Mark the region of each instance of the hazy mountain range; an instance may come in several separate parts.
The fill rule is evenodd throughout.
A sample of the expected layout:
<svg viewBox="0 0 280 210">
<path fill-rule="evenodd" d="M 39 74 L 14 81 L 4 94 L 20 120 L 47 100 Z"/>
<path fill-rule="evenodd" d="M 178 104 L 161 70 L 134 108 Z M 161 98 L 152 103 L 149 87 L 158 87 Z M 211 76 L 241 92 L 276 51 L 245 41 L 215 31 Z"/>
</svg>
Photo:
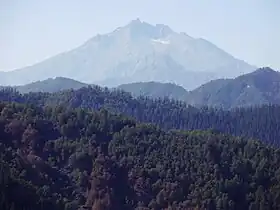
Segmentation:
<svg viewBox="0 0 280 210">
<path fill-rule="evenodd" d="M 188 91 L 181 86 L 171 83 L 149 82 L 143 82 L 123 84 L 114 88 L 120 89 L 124 91 L 129 92 L 135 97 L 141 96 L 145 96 L 153 98 L 162 98 L 167 97 L 171 99 L 181 100 L 186 102 L 189 104 L 197 106 L 208 106 L 221 107 L 226 109 L 244 106 L 268 104 L 280 104 L 280 73 L 269 68 L 261 68 L 253 72 L 231 79 L 221 79 L 213 80 L 191 91 Z M 56 92 L 71 89 L 75 90 L 84 87 L 91 86 L 91 84 L 82 83 L 72 79 L 57 77 L 58 78 L 44 80 L 21 86 L 13 87 L 22 93 L 35 92 Z"/>
<path fill-rule="evenodd" d="M 177 33 L 167 26 L 162 24 L 152 25 L 137 19 L 122 27 L 120 27 L 110 33 L 96 36 L 89 40 L 79 47 L 68 52 L 63 53 L 31 66 L 9 72 L 0 72 L 0 85 L 21 85 L 49 78 L 60 77 L 65 77 L 77 80 L 86 83 L 92 83 L 111 87 L 126 83 L 137 82 L 146 82 L 150 81 L 174 83 L 180 85 L 189 90 L 194 88 L 211 80 L 225 77 L 230 78 L 253 71 L 256 67 L 250 65 L 241 60 L 237 59 L 206 40 L 193 38 L 184 33 Z"/>
<path fill-rule="evenodd" d="M 134 83 L 119 86 L 124 90 L 130 92 L 135 96 L 144 95 L 142 96 L 157 97 L 166 97 L 183 100 L 192 105 L 199 106 L 210 106 L 226 108 L 226 109 L 231 108 L 245 106 L 250 106 L 266 104 L 280 104 L 280 73 L 269 68 L 261 68 L 251 73 L 240 76 L 233 79 L 219 79 L 211 81 L 191 91 L 182 90 L 182 87 L 170 84 L 152 83 Z"/>
</svg>

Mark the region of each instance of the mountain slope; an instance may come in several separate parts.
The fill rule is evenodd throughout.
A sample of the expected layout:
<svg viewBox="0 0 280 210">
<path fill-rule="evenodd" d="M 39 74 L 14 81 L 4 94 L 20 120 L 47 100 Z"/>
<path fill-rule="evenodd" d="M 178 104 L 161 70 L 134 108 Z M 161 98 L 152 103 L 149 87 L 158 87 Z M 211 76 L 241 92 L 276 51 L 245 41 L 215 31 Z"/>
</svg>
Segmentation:
<svg viewBox="0 0 280 210">
<path fill-rule="evenodd" d="M 162 98 L 167 97 L 171 99 L 182 100 L 186 98 L 186 94 L 188 93 L 183 87 L 170 83 L 149 82 L 138 82 L 140 83 L 135 83 L 125 84 L 118 86 L 118 88 L 130 93 L 134 96 L 136 97 L 141 96 L 146 96 L 154 98 Z"/>
<path fill-rule="evenodd" d="M 28 67 L 10 72 L 1 72 L 0 85 L 20 85 L 59 76 L 70 78 L 87 83 L 91 83 L 105 85 L 111 87 L 126 83 L 150 81 L 175 83 L 180 85 L 187 89 L 192 89 L 212 79 L 237 76 L 243 73 L 251 72 L 254 68 L 250 65 L 242 61 L 235 58 L 204 39 L 196 39 L 189 36 L 184 33 L 176 33 L 166 25 L 158 24 L 154 26 L 136 19 L 125 26 L 121 27 L 110 33 L 96 36 L 86 42 L 81 46 L 71 51 L 60 54 L 42 62 Z"/>
<path fill-rule="evenodd" d="M 195 105 L 201 105 L 216 106 L 226 108 L 230 108 L 242 106 L 258 105 L 267 104 L 280 104 L 280 73 L 269 68 L 261 68 L 253 72 L 240 76 L 234 79 L 220 80 L 215 80 L 208 83 L 190 92 L 187 98 L 188 103 Z"/>
</svg>

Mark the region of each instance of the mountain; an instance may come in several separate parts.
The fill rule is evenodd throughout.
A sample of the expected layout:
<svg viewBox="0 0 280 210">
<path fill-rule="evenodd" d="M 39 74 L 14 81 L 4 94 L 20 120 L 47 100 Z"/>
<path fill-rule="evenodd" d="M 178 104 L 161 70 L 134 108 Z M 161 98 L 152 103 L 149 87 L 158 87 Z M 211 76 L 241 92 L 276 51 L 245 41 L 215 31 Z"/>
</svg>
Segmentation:
<svg viewBox="0 0 280 210">
<path fill-rule="evenodd" d="M 80 88 L 88 86 L 88 84 L 82 83 L 78 81 L 72 79 L 60 77 L 55 77 L 57 78 L 50 78 L 46 80 L 34 82 L 26 85 L 20 86 L 15 87 L 18 91 L 22 93 L 35 92 L 51 92 L 49 93 L 58 92 L 64 90 L 73 89 L 75 90 Z"/>
<path fill-rule="evenodd" d="M 167 26 L 162 24 L 151 25 L 138 19 L 132 21 L 126 25 L 118 28 L 110 33 L 96 36 L 89 40 L 79 47 L 70 51 L 62 53 L 37 64 L 9 72 L 0 72 L 0 85 L 21 85 L 49 78 L 58 77 L 65 77 L 77 80 L 86 83 L 104 85 L 110 87 L 117 86 L 121 84 L 136 82 L 145 82 L 149 81 L 174 83 L 182 86 L 187 89 L 192 89 L 211 80 L 226 77 L 233 77 L 253 71 L 254 67 L 242 61 L 235 58 L 208 41 L 200 38 L 193 38 L 184 33 L 177 33 Z"/>
<path fill-rule="evenodd" d="M 280 73 L 270 68 L 266 67 L 267 68 L 261 68 L 251 73 L 240 76 L 234 79 L 219 80 L 215 80 L 205 84 L 198 88 L 190 92 L 187 98 L 187 102 L 193 105 L 212 106 L 222 107 L 227 109 L 236 107 L 245 106 L 269 104 L 280 104 Z"/>
<path fill-rule="evenodd" d="M 153 98 L 163 98 L 167 97 L 171 99 L 181 100 L 185 99 L 188 92 L 182 87 L 175 84 L 170 83 L 150 82 L 140 82 L 136 83 L 125 84 L 118 86 L 118 88 L 130 93 L 135 97 L 141 96 L 145 96 Z"/>
</svg>

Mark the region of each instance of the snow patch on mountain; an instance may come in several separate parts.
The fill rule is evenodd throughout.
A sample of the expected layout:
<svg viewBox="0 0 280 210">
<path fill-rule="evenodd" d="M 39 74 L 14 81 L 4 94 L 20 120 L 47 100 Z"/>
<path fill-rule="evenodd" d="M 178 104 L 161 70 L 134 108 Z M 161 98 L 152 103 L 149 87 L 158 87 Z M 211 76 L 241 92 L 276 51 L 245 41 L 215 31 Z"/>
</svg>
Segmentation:
<svg viewBox="0 0 280 210">
<path fill-rule="evenodd" d="M 170 41 L 168 40 L 156 39 L 152 39 L 152 42 L 154 42 L 167 45 L 168 44 L 170 44 Z"/>
</svg>

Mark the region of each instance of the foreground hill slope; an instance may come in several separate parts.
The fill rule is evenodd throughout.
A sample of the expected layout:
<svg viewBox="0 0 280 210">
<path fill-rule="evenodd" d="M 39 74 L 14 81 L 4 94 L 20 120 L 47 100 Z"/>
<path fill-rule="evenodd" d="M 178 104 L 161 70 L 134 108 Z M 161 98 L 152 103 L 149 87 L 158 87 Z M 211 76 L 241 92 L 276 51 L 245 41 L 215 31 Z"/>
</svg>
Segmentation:
<svg viewBox="0 0 280 210">
<path fill-rule="evenodd" d="M 0 103 L 0 147 L 1 151 L 0 174 L 0 191 L 1 210 L 43 209 L 65 209 L 69 210 L 84 209 L 103 209 L 109 210 L 122 209 L 126 210 L 139 209 L 223 209 L 227 210 L 268 209 L 280 209 L 279 194 L 280 183 L 279 178 L 280 158 L 278 150 L 264 145 L 260 142 L 208 132 L 196 131 L 192 132 L 164 131 L 154 126 L 145 124 L 139 124 L 132 120 L 117 115 L 113 115 L 104 110 L 97 112 L 89 112 L 79 109 L 72 109 L 61 107 L 38 107 L 34 105 L 24 105 Z"/>
<path fill-rule="evenodd" d="M 164 82 L 170 82 L 178 84 L 189 90 L 194 88 L 210 80 L 225 77 L 234 77 L 244 73 L 250 72 L 256 68 L 235 58 L 206 40 L 193 38 L 184 33 L 177 33 L 167 26 L 162 24 L 152 25 L 138 19 L 132 21 L 128 24 L 113 31 L 107 34 L 98 35 L 89 40 L 79 47 L 68 52 L 63 53 L 41 62 L 37 64 L 10 72 L 0 72 L 0 85 L 22 85 L 40 80 L 57 77 L 65 77 L 91 84 L 95 84 L 104 85 L 110 87 L 132 82 L 145 82 L 149 81 Z"/>
</svg>

